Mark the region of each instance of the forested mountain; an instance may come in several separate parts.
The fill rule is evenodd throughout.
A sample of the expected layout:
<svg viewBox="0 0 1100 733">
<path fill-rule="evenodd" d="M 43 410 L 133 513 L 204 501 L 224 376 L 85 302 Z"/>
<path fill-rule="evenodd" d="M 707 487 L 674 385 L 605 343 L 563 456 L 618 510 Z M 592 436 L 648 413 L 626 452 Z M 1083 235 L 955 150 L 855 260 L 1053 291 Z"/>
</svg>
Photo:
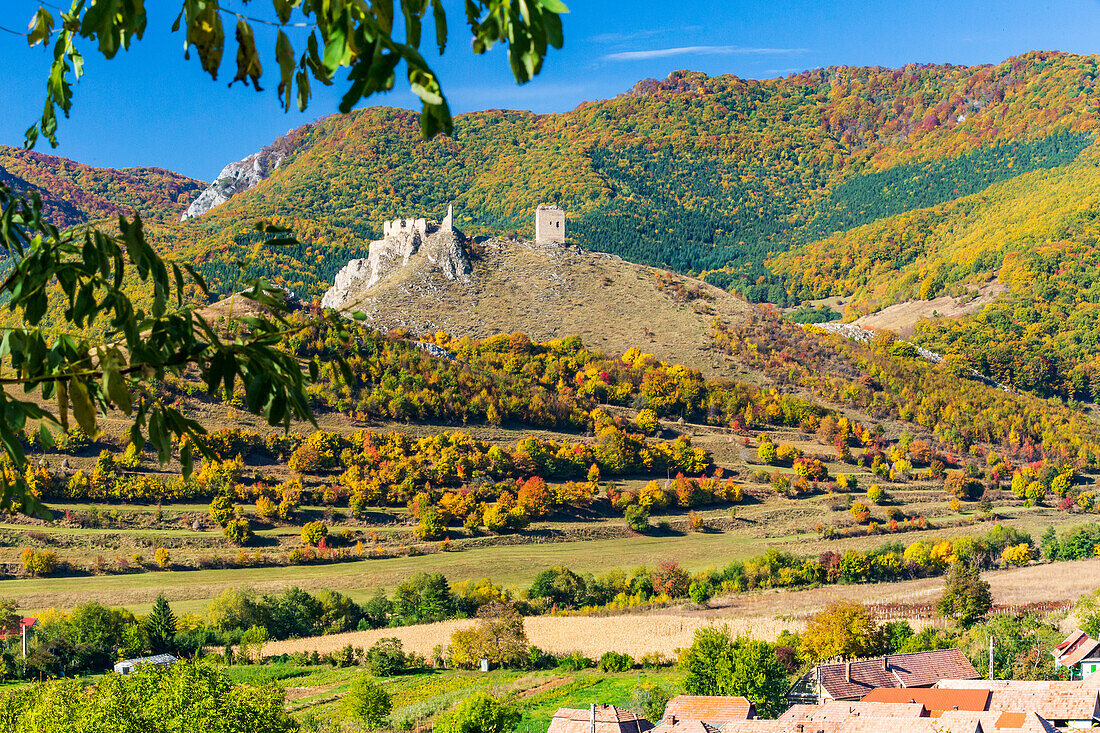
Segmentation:
<svg viewBox="0 0 1100 733">
<path fill-rule="evenodd" d="M 36 191 L 42 199 L 47 213 L 54 222 L 62 226 L 138 211 L 145 218 L 163 218 L 186 206 L 203 187 L 203 183 L 160 168 L 144 167 L 118 170 L 92 167 L 63 158 L 0 145 L 0 182 L 22 192 Z"/>
<path fill-rule="evenodd" d="M 554 115 L 492 110 L 457 117 L 454 136 L 421 141 L 416 115 L 402 110 L 374 108 L 326 118 L 291 133 L 295 143 L 270 177 L 203 216 L 181 223 L 173 221 L 187 205 L 186 182 L 156 170 L 126 171 L 137 180 L 129 200 L 111 187 L 120 177 L 95 178 L 74 164 L 53 163 L 57 189 L 44 184 L 45 156 L 5 152 L 0 167 L 54 195 L 55 216 L 66 220 L 136 203 L 167 216 L 150 227 L 162 251 L 198 263 L 218 296 L 232 290 L 239 275 L 235 260 L 309 298 L 318 297 L 349 258 L 364 256 L 383 219 L 411 215 L 439 218 L 454 203 L 457 225 L 471 235 L 528 232 L 536 205 L 554 201 L 567 208 L 572 241 L 638 262 L 702 275 L 715 284 L 782 305 L 835 294 L 854 297 L 851 317 L 897 301 L 958 291 L 999 274 L 1010 290 L 992 305 L 957 322 L 924 324 L 917 337 L 942 350 L 966 354 L 974 365 L 1007 383 L 1051 394 L 1093 399 L 1094 320 L 1093 316 L 1094 211 L 1100 206 L 1094 145 L 1098 109 L 1098 57 L 1034 51 L 992 66 L 833 67 L 762 82 L 679 71 L 662 80 L 645 80 L 623 95 Z M 301 244 L 275 250 L 265 247 L 250 223 L 261 216 L 293 228 Z"/>
</svg>

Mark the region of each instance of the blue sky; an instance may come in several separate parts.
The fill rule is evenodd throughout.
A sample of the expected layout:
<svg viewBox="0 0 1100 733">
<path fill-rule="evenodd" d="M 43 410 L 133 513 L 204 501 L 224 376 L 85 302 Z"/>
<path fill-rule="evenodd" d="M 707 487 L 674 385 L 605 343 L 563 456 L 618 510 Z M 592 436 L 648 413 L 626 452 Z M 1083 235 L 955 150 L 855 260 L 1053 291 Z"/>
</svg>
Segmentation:
<svg viewBox="0 0 1100 733">
<path fill-rule="evenodd" d="M 638 80 L 684 69 L 765 79 L 809 68 L 842 64 L 896 66 L 912 62 L 968 64 L 991 63 L 1034 49 L 1100 53 L 1100 0 L 1025 1 L 1021 0 L 878 2 L 639 0 L 632 2 L 567 1 L 572 12 L 564 18 L 565 48 L 550 55 L 539 78 L 524 87 L 515 86 L 500 50 L 477 58 L 469 49 L 461 2 L 446 0 L 451 14 L 451 46 L 442 59 L 433 53 L 430 34 L 422 45 L 441 77 L 454 113 L 498 107 L 562 113 L 585 101 L 611 97 L 630 88 Z M 144 41 L 107 63 L 85 42 L 86 76 L 76 87 L 73 115 L 59 126 L 60 147 L 52 151 L 44 141 L 37 148 L 98 166 L 158 165 L 209 181 L 226 162 L 244 157 L 291 128 L 336 111 L 341 88 L 315 88 L 314 100 L 305 113 L 284 113 L 276 102 L 273 55 L 266 66 L 264 93 L 226 82 L 232 77 L 234 48 L 227 49 L 222 77 L 214 83 L 200 71 L 196 60 L 183 60 L 182 35 L 169 33 L 180 0 L 145 0 L 151 19 Z M 48 57 L 41 48 L 29 49 L 22 38 L 0 31 L 0 52 L 5 72 L 0 84 L 0 144 L 21 145 L 23 132 L 41 111 Z M 22 31 L 38 3 L 31 0 L 2 0 L 0 26 Z M 416 99 L 399 85 L 399 89 L 370 103 L 417 108 Z M 274 31 L 257 27 L 258 44 L 272 53 Z M 246 10 L 255 13 L 267 0 L 255 0 Z M 245 10 L 240 0 L 222 3 Z"/>
</svg>

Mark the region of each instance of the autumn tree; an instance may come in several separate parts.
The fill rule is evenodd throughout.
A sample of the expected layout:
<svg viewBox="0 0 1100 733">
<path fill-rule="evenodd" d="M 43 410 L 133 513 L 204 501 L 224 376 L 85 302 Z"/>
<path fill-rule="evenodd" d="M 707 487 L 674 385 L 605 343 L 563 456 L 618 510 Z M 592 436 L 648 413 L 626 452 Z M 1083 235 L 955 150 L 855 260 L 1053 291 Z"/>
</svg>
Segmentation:
<svg viewBox="0 0 1100 733">
<path fill-rule="evenodd" d="M 754 703 L 759 715 L 766 718 L 775 718 L 786 706 L 785 694 L 788 688 L 786 670 L 780 662 L 773 647 L 765 642 L 739 637 L 731 639 L 727 628 L 704 627 L 696 631 L 692 645 L 681 658 L 680 665 L 685 674 L 683 685 L 686 694 L 710 696 L 744 696 Z"/>
<path fill-rule="evenodd" d="M 968 628 L 984 619 L 992 607 L 992 599 L 989 582 L 983 580 L 977 567 L 968 563 L 956 562 L 951 565 L 946 579 L 944 592 L 936 605 L 936 613 L 942 616 L 955 619 L 964 628 Z"/>
<path fill-rule="evenodd" d="M 493 602 L 481 607 L 478 611 L 478 622 L 474 627 L 456 630 L 451 639 L 451 662 L 457 667 L 474 668 L 482 658 L 495 666 L 508 667 L 518 666 L 526 660 L 528 651 L 528 640 L 525 632 L 523 619 L 512 604 Z"/>
<path fill-rule="evenodd" d="M 864 657 L 873 656 L 881 650 L 882 642 L 880 628 L 874 616 L 866 606 L 852 601 L 837 601 L 828 605 L 825 609 L 811 617 L 801 639 L 801 651 L 812 660 L 818 661 L 838 657 Z"/>
</svg>

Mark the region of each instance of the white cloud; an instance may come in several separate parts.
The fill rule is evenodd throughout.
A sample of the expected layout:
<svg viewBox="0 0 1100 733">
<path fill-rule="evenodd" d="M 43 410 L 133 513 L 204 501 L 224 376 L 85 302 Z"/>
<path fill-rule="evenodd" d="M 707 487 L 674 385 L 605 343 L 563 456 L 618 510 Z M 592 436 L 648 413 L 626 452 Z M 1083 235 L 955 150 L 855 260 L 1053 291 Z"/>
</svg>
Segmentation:
<svg viewBox="0 0 1100 733">
<path fill-rule="evenodd" d="M 809 50 L 801 48 L 760 48 L 723 45 L 705 45 L 701 46 L 690 46 L 619 52 L 608 54 L 602 57 L 606 61 L 626 62 L 686 55 L 774 55 L 803 53 Z"/>
<path fill-rule="evenodd" d="M 678 29 L 669 28 L 645 29 L 627 33 L 611 32 L 599 34 L 587 38 L 586 41 L 603 44 L 619 44 L 627 41 L 674 33 L 684 33 L 702 30 L 702 26 L 682 26 Z"/>
</svg>

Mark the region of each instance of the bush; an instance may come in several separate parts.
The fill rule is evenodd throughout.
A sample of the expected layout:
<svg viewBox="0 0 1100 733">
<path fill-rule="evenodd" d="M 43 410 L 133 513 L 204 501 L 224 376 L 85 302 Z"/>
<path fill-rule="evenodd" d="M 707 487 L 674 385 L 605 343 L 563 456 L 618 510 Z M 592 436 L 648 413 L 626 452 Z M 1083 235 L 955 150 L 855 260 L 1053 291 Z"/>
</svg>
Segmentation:
<svg viewBox="0 0 1100 733">
<path fill-rule="evenodd" d="M 628 671 L 634 667 L 634 659 L 628 654 L 608 651 L 601 656 L 598 663 L 599 670 L 605 672 L 623 672 Z"/>
<path fill-rule="evenodd" d="M 158 567 L 165 569 L 170 565 L 171 559 L 170 551 L 163 547 L 156 548 L 154 555 L 154 561 Z"/>
<path fill-rule="evenodd" d="M 390 637 L 379 640 L 366 651 L 364 663 L 370 674 L 376 677 L 389 677 L 397 674 L 405 669 L 408 659 L 403 650 L 402 642 L 398 639 Z"/>
<path fill-rule="evenodd" d="M 697 604 L 705 604 L 714 594 L 714 587 L 708 582 L 704 580 L 697 580 L 692 582 L 689 588 L 689 595 L 692 601 Z"/>
<path fill-rule="evenodd" d="M 576 651 L 560 659 L 559 666 L 563 670 L 576 672 L 594 666 L 594 661 L 584 655 L 580 651 Z"/>
<path fill-rule="evenodd" d="M 508 511 L 504 509 L 498 503 L 491 506 L 486 509 L 482 518 L 482 522 L 487 530 L 498 534 L 508 527 Z"/>
<path fill-rule="evenodd" d="M 658 417 L 655 411 L 648 408 L 640 410 L 635 418 L 634 422 L 641 431 L 648 435 L 653 435 L 660 428 Z"/>
<path fill-rule="evenodd" d="M 288 461 L 288 467 L 293 471 L 297 473 L 311 473 L 319 470 L 322 465 L 322 458 L 320 453 L 316 447 L 307 443 L 304 443 L 293 452 Z"/>
<path fill-rule="evenodd" d="M 850 513 L 858 524 L 865 524 L 870 520 L 871 512 L 869 508 L 866 504 L 856 501 L 858 502 L 853 502 L 850 508 Z"/>
<path fill-rule="evenodd" d="M 224 533 L 227 539 L 232 543 L 238 546 L 246 546 L 251 543 L 254 537 L 249 521 L 243 518 L 240 518 L 227 523 L 224 528 Z"/>
<path fill-rule="evenodd" d="M 645 532 L 649 527 L 649 523 L 650 515 L 647 509 L 639 505 L 632 505 L 627 507 L 624 513 L 624 517 L 629 528 L 636 532 Z"/>
<path fill-rule="evenodd" d="M 521 717 L 519 710 L 483 692 L 476 692 L 462 700 L 451 712 L 444 715 L 436 721 L 434 728 L 437 733 L 503 733 L 514 729 Z"/>
<path fill-rule="evenodd" d="M 681 598 L 688 595 L 690 584 L 690 576 L 678 564 L 675 560 L 665 560 L 660 563 L 652 573 L 651 578 L 653 589 L 656 594 L 663 594 L 671 598 Z"/>
<path fill-rule="evenodd" d="M 1021 543 L 1017 545 L 1006 547 L 1001 554 L 1001 558 L 1007 565 L 1020 566 L 1026 565 L 1031 559 L 1031 549 L 1027 543 Z"/>
<path fill-rule="evenodd" d="M 635 704 L 635 709 L 640 710 L 645 718 L 652 721 L 657 721 L 663 718 L 665 709 L 671 697 L 671 693 L 667 688 L 652 682 L 644 682 L 633 689 L 633 697 Z"/>
<path fill-rule="evenodd" d="M 326 524 L 320 520 L 317 520 L 306 523 L 301 530 L 301 539 L 303 543 L 312 546 L 317 546 L 328 534 L 328 528 Z"/>
<path fill-rule="evenodd" d="M 777 450 L 774 444 L 768 438 L 762 437 L 759 444 L 758 453 L 758 457 L 761 462 L 769 465 L 774 464 L 777 460 Z"/>
<path fill-rule="evenodd" d="M 390 696 L 380 684 L 365 675 L 359 675 L 350 685 L 344 699 L 344 704 L 347 714 L 369 730 L 374 730 L 382 726 L 385 722 L 392 709 L 392 702 Z"/>
<path fill-rule="evenodd" d="M 980 498 L 983 492 L 983 488 L 981 482 L 962 471 L 947 471 L 944 484 L 945 489 L 949 494 L 962 501 L 974 501 Z"/>
<path fill-rule="evenodd" d="M 57 565 L 56 557 L 54 552 L 47 550 L 37 551 L 30 548 L 26 548 L 22 551 L 21 559 L 24 570 L 29 574 L 36 577 L 47 576 L 52 575 L 56 569 Z"/>
<path fill-rule="evenodd" d="M 224 496 L 218 496 L 211 501 L 209 507 L 209 514 L 212 520 L 220 526 L 225 527 L 235 515 L 235 508 L 231 498 Z"/>
<path fill-rule="evenodd" d="M 434 540 L 439 539 L 446 534 L 447 528 L 441 513 L 434 506 L 428 508 L 422 515 L 418 524 L 414 529 L 414 535 L 423 540 Z"/>
<path fill-rule="evenodd" d="M 880 484 L 872 484 L 867 491 L 867 496 L 868 500 L 875 504 L 881 504 L 887 494 Z"/>
</svg>

